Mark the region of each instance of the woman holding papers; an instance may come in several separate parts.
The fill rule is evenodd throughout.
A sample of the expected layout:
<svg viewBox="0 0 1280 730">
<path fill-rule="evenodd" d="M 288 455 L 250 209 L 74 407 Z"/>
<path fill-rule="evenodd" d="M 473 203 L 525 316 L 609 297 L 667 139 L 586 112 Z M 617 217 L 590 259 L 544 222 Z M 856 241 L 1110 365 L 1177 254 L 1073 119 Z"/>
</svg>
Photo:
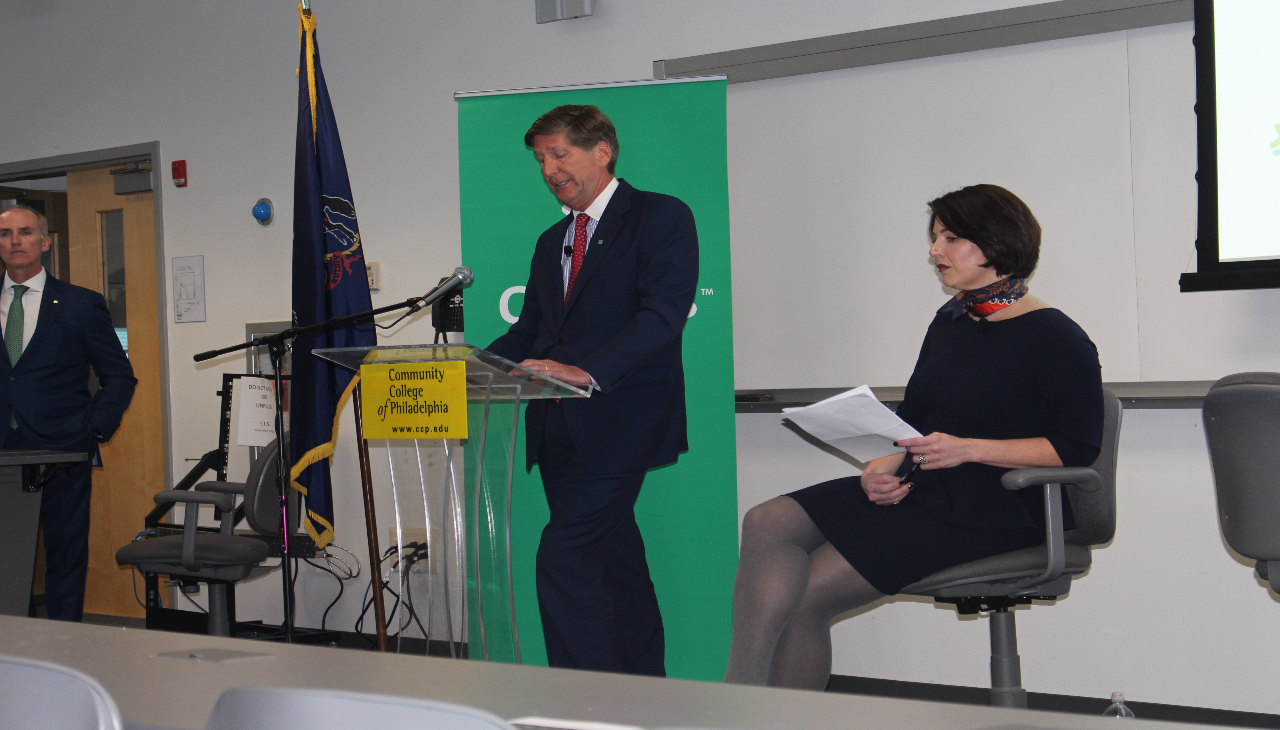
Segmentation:
<svg viewBox="0 0 1280 730">
<path fill-rule="evenodd" d="M 817 485 L 757 505 L 745 515 L 733 607 L 735 622 L 726 682 L 822 689 L 830 678 L 830 621 L 837 615 L 900 591 L 905 586 L 948 567 L 1044 542 L 1043 509 L 1035 490 L 1007 491 L 1000 486 L 1000 475 L 1012 468 L 1090 465 L 1100 452 L 1103 418 L 1100 366 L 1095 345 L 1074 321 L 1028 293 L 1027 281 L 1038 261 L 1041 231 L 1028 206 L 1010 192 L 995 185 L 977 185 L 955 191 L 930 202 L 930 256 L 943 285 L 960 292 L 939 309 L 929 327 L 897 415 L 925 437 L 898 440 L 899 453 L 870 461 L 862 474 Z M 1069 504 L 1063 499 L 1067 530 L 1074 526 Z"/>
</svg>

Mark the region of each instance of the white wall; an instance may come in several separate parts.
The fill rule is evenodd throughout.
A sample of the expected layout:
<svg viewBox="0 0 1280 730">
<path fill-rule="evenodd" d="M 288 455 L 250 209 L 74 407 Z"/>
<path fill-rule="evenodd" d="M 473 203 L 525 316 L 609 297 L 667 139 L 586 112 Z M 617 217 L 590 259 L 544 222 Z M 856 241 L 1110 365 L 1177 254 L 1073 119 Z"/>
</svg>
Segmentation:
<svg viewBox="0 0 1280 730">
<path fill-rule="evenodd" d="M 1045 272 L 1036 289 L 1096 331 L 1110 379 L 1213 378 L 1244 366 L 1275 369 L 1274 291 L 1179 295 L 1175 287 L 1194 240 L 1194 129 L 1190 28 L 1187 24 L 730 87 L 728 96 L 738 387 L 903 383 L 925 320 L 942 295 L 923 272 L 924 201 L 951 186 L 988 177 L 1026 195 L 1046 226 Z M 190 187 L 163 192 L 164 256 L 205 255 L 209 322 L 169 326 L 174 473 L 215 444 L 219 375 L 243 367 L 240 356 L 195 366 L 191 354 L 243 338 L 243 323 L 288 318 L 289 216 L 263 229 L 248 214 L 259 196 L 291 210 L 297 50 L 296 18 L 289 1 L 227 0 L 212 5 L 148 0 L 96 4 L 13 0 L 0 5 L 1 51 L 11 112 L 0 139 L 0 163 L 158 140 L 163 181 L 171 159 L 188 160 Z M 723 0 L 602 0 L 594 18 L 538 26 L 528 1 L 317 3 L 321 51 L 343 139 L 369 257 L 384 263 L 376 306 L 407 297 L 459 263 L 455 91 L 648 78 L 651 61 L 1017 6 L 1020 0 L 816 0 L 779 12 L 776 3 Z M 1028 688 L 1100 697 L 1115 687 L 1141 700 L 1279 712 L 1277 701 L 1253 687 L 1274 671 L 1267 631 L 1278 609 L 1215 537 L 1207 467 L 1193 414 L 1174 411 L 1129 415 L 1122 448 L 1122 531 L 1067 601 L 1021 614 Z M 837 672 L 980 686 L 985 679 L 985 626 L 906 601 L 837 626 Z M 772 422 L 739 417 L 741 504 L 746 505 L 838 470 L 776 436 Z M 353 447 L 344 439 L 335 472 L 339 542 L 360 552 L 363 534 Z M 791 372 L 791 359 L 754 362 L 759 345 L 780 339 L 829 347 L 822 353 L 836 370 Z M 301 622 L 314 623 L 335 590 L 332 578 L 305 567 L 299 585 Z M 243 587 L 241 615 L 279 621 L 277 576 Z M 1182 551 L 1177 595 L 1159 578 L 1168 564 L 1147 554 L 1169 544 Z M 349 590 L 329 621 L 348 629 L 358 610 L 358 590 Z M 785 252 L 820 251 L 823 264 L 795 277 Z M 400 329 L 392 342 L 425 341 L 430 327 L 421 321 Z M 1020 105 L 988 83 L 1004 79 L 1033 95 Z M 919 246 L 919 254 L 882 265 L 889 246 Z M 1091 241 L 1102 256 L 1073 257 L 1073 247 Z M 893 347 L 889 357 L 866 354 L 880 341 Z M 514 256 L 527 256 L 529 242 L 512 242 Z M 787 312 L 815 313 L 796 327 Z M 880 280 L 889 284 L 878 297 L 865 293 Z M 941 652 L 954 662 L 922 661 Z"/>
<path fill-rule="evenodd" d="M 1139 380 L 1128 84 L 1124 32 L 730 86 L 729 141 L 734 263 L 736 375 L 739 388 L 905 385 L 926 326 L 947 295 L 928 264 L 927 200 L 970 183 L 989 182 L 1005 185 L 1027 201 L 1045 229 L 1040 266 L 1030 285 L 1037 295 L 1071 315 L 1093 336 L 1103 354 L 1104 378 L 1115 381 Z M 803 358 L 773 345 L 780 338 L 806 346 Z"/>
</svg>

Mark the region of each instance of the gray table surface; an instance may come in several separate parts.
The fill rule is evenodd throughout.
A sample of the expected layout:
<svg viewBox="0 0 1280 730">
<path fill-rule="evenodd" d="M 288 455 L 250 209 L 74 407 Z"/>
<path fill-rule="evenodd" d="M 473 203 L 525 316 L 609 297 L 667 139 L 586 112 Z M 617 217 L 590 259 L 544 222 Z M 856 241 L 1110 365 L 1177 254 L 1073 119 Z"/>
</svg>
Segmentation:
<svg viewBox="0 0 1280 730">
<path fill-rule="evenodd" d="M 733 728 L 748 730 L 857 728 L 861 730 L 1101 730 L 1114 728 L 1115 719 L 979 706 L 752 687 L 387 654 L 351 650 L 301 646 L 0 616 L 0 654 L 23 656 L 71 666 L 95 678 L 114 696 L 128 727 L 203 728 L 217 698 L 226 689 L 243 686 L 290 686 L 349 690 L 434 699 L 481 708 L 507 719 L 531 715 L 632 725 L 644 727 Z M 266 655 L 218 663 L 186 657 L 210 648 Z M 1140 721 L 1152 730 L 1193 727 L 1177 723 Z M 179 651 L 179 658 L 159 655 Z"/>
</svg>

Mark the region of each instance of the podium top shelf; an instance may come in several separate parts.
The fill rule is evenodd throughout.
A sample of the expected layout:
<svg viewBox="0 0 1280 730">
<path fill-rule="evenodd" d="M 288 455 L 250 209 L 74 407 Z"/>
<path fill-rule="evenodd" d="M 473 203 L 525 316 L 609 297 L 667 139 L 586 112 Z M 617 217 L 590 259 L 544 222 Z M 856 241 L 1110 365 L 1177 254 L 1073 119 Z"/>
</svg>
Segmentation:
<svg viewBox="0 0 1280 730">
<path fill-rule="evenodd" d="M 465 344 L 434 344 L 314 349 L 312 353 L 345 369 L 358 372 L 362 365 L 461 361 L 466 362 L 468 400 L 484 399 L 486 390 L 490 398 L 499 400 L 516 399 L 574 398 L 589 397 L 589 391 L 527 370 L 512 362 L 487 351 Z"/>
</svg>

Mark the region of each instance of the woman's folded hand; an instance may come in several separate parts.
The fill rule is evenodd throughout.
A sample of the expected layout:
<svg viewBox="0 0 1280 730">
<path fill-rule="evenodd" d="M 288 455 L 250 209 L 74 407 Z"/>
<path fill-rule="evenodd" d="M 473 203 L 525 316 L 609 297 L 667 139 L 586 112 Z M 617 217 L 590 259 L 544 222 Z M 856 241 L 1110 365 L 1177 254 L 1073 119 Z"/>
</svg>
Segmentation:
<svg viewBox="0 0 1280 730">
<path fill-rule="evenodd" d="M 876 504 L 895 504 L 907 495 L 911 487 L 910 483 L 900 486 L 898 477 L 891 473 L 864 471 L 861 477 L 861 485 L 869 500 Z"/>
</svg>

